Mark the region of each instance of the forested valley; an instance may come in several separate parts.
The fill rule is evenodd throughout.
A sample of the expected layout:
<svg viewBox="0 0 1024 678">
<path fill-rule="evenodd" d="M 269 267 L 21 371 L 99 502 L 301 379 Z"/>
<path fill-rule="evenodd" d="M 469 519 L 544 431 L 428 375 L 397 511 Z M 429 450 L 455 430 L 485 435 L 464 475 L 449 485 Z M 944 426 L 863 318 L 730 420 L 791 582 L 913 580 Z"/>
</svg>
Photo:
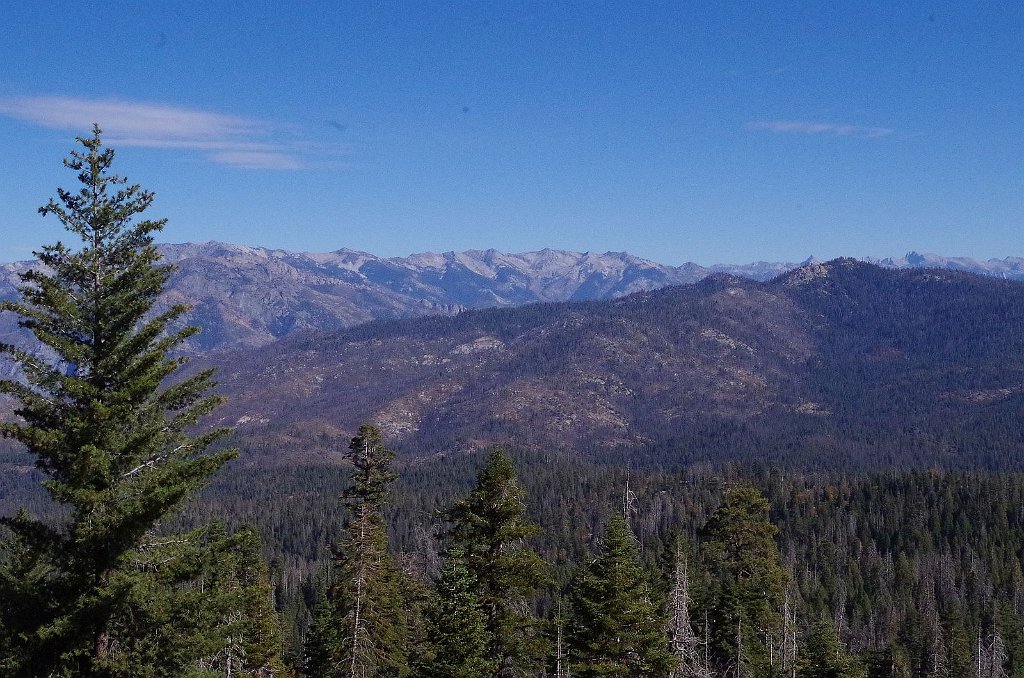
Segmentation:
<svg viewBox="0 0 1024 678">
<path fill-rule="evenodd" d="M 798 454 L 760 458 L 752 437 L 738 437 L 735 456 L 700 459 L 700 429 L 633 446 L 620 442 L 587 455 L 572 447 L 516 444 L 397 454 L 381 428 L 369 421 L 350 433 L 290 430 L 292 444 L 325 452 L 270 463 L 252 435 L 204 425 L 220 404 L 212 369 L 181 370 L 189 360 L 173 351 L 198 330 L 179 323 L 187 308 L 156 306 L 169 274 L 152 244 L 163 222 L 136 221 L 153 196 L 109 172 L 114 152 L 102 147 L 98 128 L 66 162 L 83 185 L 41 208 L 82 239 L 81 251 L 58 244 L 42 248 L 42 270 L 24 274 L 20 300 L 2 302 L 51 353 L 0 346 L 24 377 L 0 381 L 14 415 L 3 418 L 0 457 L 0 673 L 15 676 L 730 676 L 936 676 L 1024 676 L 1024 488 L 1013 399 L 997 401 L 987 429 L 971 429 L 975 415 L 945 418 L 959 448 L 996 440 L 998 453 L 983 449 L 943 466 L 944 437 L 928 437 L 927 393 L 900 393 L 927 380 L 922 361 L 887 376 L 882 394 L 914 411 L 914 439 L 927 439 L 929 455 L 920 456 L 897 437 L 875 461 L 844 459 L 843 450 L 873 448 L 866 424 L 844 429 L 806 428 L 798 444 L 776 432 L 773 448 L 796 447 Z M 845 396 L 856 415 L 885 414 L 882 436 L 897 429 L 892 402 Z M 818 374 L 815 392 L 852 390 L 860 381 Z M 941 379 L 975 390 L 977 375 L 964 376 L 968 356 Z M 858 352 L 840 322 L 832 352 L 846 359 Z M 960 347 L 938 331 L 930 335 L 937 351 L 959 355 Z M 867 316 L 887 318 L 868 292 L 856 301 Z M 885 341 L 896 354 L 915 341 L 895 330 Z M 991 341 L 985 350 L 1003 357 L 1007 345 Z M 844 309 L 832 305 L 837 320 L 852 323 Z M 1017 304 L 999 311 L 1016 318 Z M 816 440 L 821 454 L 808 464 Z"/>
</svg>

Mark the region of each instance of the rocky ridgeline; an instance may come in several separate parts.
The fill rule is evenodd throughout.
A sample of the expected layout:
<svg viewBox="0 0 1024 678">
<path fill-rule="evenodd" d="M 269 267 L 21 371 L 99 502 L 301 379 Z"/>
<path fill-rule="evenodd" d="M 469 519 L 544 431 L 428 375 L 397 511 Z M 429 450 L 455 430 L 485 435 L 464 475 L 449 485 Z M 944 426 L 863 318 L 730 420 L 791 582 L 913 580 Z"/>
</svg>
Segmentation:
<svg viewBox="0 0 1024 678">
<path fill-rule="evenodd" d="M 696 282 L 715 272 L 763 282 L 800 266 L 820 263 L 811 258 L 801 264 L 761 262 L 744 265 L 718 265 L 706 267 L 690 262 L 674 268 L 621 252 L 583 253 L 547 249 L 512 255 L 495 250 L 417 254 L 402 258 L 384 258 L 348 249 L 325 253 L 306 253 L 211 242 L 160 245 L 164 258 L 179 267 L 164 297 L 165 303 L 186 303 L 194 308 L 190 321 L 204 329 L 186 348 L 192 352 L 262 346 L 301 330 L 341 330 L 375 319 L 392 319 L 454 314 L 466 309 L 519 306 L 527 303 L 614 299 L 636 292 Z M 873 260 L 888 269 L 931 267 L 974 272 L 1001 278 L 1024 279 L 1024 258 L 983 261 L 911 253 L 904 257 Z M 21 262 L 0 266 L 0 299 L 14 297 L 18 274 L 31 265 Z M 24 344 L 12 314 L 0 314 L 0 340 Z"/>
</svg>

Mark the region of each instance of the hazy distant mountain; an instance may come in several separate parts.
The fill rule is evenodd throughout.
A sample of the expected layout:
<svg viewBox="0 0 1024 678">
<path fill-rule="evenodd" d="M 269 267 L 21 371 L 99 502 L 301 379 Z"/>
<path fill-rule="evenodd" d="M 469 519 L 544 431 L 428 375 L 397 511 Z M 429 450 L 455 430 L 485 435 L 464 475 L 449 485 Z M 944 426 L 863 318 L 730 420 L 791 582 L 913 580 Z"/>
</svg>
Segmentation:
<svg viewBox="0 0 1024 678">
<path fill-rule="evenodd" d="M 509 255 L 495 250 L 418 254 L 403 258 L 385 258 L 346 249 L 328 253 L 302 253 L 212 242 L 159 246 L 166 260 L 179 267 L 164 298 L 167 303 L 184 302 L 194 307 L 189 321 L 204 328 L 188 348 L 195 353 L 212 349 L 261 346 L 300 330 L 340 330 L 374 319 L 392 319 L 455 313 L 466 309 L 514 306 L 537 302 L 613 299 L 635 292 L 695 282 L 714 272 L 766 281 L 794 268 L 799 264 L 762 262 L 704 267 L 690 262 L 677 267 L 658 264 L 626 253 L 582 253 L 548 250 Z M 976 272 L 1006 278 L 1024 278 L 1024 259 L 992 260 L 985 262 L 911 253 L 904 258 L 879 260 L 880 265 L 899 268 L 929 266 Z M 0 266 L 0 299 L 13 297 L 18 273 L 31 265 L 23 262 Z M 0 341 L 16 341 L 15 317 L 0 313 Z"/>
<path fill-rule="evenodd" d="M 625 253 L 581 253 L 552 250 L 507 255 L 496 250 L 419 254 L 404 258 L 385 258 L 346 249 L 328 253 L 302 253 L 212 242 L 159 246 L 166 260 L 178 266 L 164 299 L 168 303 L 185 302 L 194 308 L 189 321 L 204 328 L 189 349 L 197 352 L 217 348 L 263 345 L 296 331 L 308 329 L 331 330 L 351 327 L 370 320 L 451 314 L 469 308 L 512 306 L 535 302 L 616 298 L 634 292 L 696 281 L 719 269 L 763 280 L 793 266 L 789 263 L 705 268 L 692 263 L 677 267 L 660 265 Z M 24 262 L 0 266 L 0 298 L 13 298 L 18 274 L 30 265 Z M 15 320 L 9 316 L 0 320 L 0 339 L 10 335 Z"/>
<path fill-rule="evenodd" d="M 864 260 L 888 268 L 936 268 L 946 270 L 957 270 L 1006 279 L 1019 280 L 1024 280 L 1024 258 L 1016 257 L 1007 257 L 1003 259 L 991 259 L 983 261 L 962 257 L 948 257 L 935 254 L 911 252 L 902 257 L 877 259 L 868 258 Z"/>
<path fill-rule="evenodd" d="M 576 451 L 586 455 L 651 453 L 689 462 L 733 458 L 762 459 L 812 465 L 885 467 L 909 465 L 985 466 L 1024 469 L 1024 437 L 1018 424 L 1024 407 L 1024 284 L 950 271 L 890 270 L 848 259 L 806 265 L 765 284 L 719 273 L 697 284 L 646 292 L 611 301 L 547 304 L 467 312 L 454 316 L 371 323 L 350 330 L 291 338 L 260 349 L 222 354 L 215 360 L 228 402 L 219 413 L 223 423 L 238 427 L 241 437 L 281 458 L 313 452 L 326 441 L 343 440 L 363 421 L 377 421 L 395 444 L 411 454 L 475 448 L 501 442 Z"/>
</svg>

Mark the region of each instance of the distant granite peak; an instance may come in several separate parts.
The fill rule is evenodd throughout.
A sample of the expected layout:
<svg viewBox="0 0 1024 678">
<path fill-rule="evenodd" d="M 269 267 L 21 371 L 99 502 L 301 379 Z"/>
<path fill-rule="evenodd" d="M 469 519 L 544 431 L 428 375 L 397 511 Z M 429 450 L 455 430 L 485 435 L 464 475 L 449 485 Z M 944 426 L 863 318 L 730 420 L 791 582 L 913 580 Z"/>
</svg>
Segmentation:
<svg viewBox="0 0 1024 678">
<path fill-rule="evenodd" d="M 177 267 L 165 297 L 166 302 L 192 305 L 191 321 L 204 329 L 187 348 L 196 353 L 214 349 L 261 346 L 298 331 L 342 329 L 373 320 L 457 313 L 464 309 L 516 306 L 529 303 L 613 299 L 637 292 L 696 282 L 717 273 L 714 285 L 734 286 L 737 279 L 766 281 L 800 268 L 796 281 L 823 274 L 822 262 L 812 255 L 801 264 L 759 261 L 750 264 L 703 266 L 690 262 L 677 266 L 659 264 L 625 252 L 577 252 L 547 248 L 534 252 L 506 253 L 493 248 L 386 258 L 347 248 L 321 253 L 299 252 L 214 241 L 203 243 L 160 244 L 163 259 Z M 889 268 L 936 268 L 979 273 L 1001 278 L 1024 279 L 1024 258 L 982 261 L 911 252 L 902 257 L 868 261 Z M 32 266 L 29 262 L 0 265 L 0 298 L 15 298 L 18 274 Z M 0 314 L 0 340 L 22 343 L 13 313 Z"/>
</svg>

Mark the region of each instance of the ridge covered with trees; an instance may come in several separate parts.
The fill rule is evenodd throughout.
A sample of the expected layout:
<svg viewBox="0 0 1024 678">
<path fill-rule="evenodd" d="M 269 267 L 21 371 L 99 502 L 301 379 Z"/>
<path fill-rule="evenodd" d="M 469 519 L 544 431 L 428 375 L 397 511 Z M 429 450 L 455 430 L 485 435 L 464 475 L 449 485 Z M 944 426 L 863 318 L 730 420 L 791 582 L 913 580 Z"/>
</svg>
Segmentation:
<svg viewBox="0 0 1024 678">
<path fill-rule="evenodd" d="M 239 445 L 260 453 L 248 456 L 262 464 L 307 462 L 332 453 L 318 441 L 353 432 L 363 421 L 375 421 L 402 457 L 478 449 L 492 444 L 571 450 L 590 458 L 620 459 L 662 465 L 770 459 L 799 468 L 881 470 L 896 466 L 1023 470 L 1024 435 L 1017 423 L 1024 399 L 1024 284 L 947 271 L 891 271 L 849 259 L 808 266 L 766 283 L 726 277 L 599 302 L 542 305 L 468 312 L 455 316 L 367 324 L 347 331 L 297 337 L 256 351 L 218 356 L 219 391 L 230 399 L 218 416 L 237 429 Z"/>
</svg>

